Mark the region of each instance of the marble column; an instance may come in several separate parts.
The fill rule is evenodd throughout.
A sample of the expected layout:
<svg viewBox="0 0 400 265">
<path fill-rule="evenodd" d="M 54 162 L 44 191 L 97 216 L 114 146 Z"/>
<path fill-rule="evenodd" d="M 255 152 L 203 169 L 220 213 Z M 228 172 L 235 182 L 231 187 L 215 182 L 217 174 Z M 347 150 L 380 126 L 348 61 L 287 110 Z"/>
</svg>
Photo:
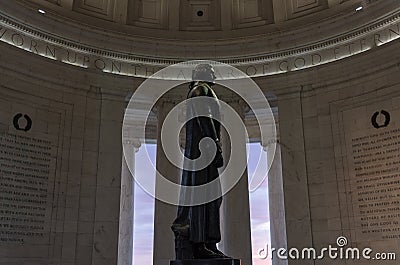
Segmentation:
<svg viewBox="0 0 400 265">
<path fill-rule="evenodd" d="M 287 249 L 286 229 L 285 216 L 284 200 L 283 187 L 282 170 L 281 161 L 281 148 L 279 142 L 276 138 L 271 141 L 266 143 L 261 143 L 265 151 L 271 151 L 267 149 L 272 148 L 272 144 L 276 144 L 274 156 L 272 152 L 268 152 L 268 156 L 267 157 L 268 161 L 267 165 L 271 163 L 271 166 L 268 172 L 268 182 L 269 204 L 270 220 L 271 240 L 271 244 L 268 254 L 271 255 L 271 248 L 277 249 L 282 248 Z M 287 265 L 288 261 L 274 257 L 272 261 L 272 265 Z M 272 257 L 269 255 L 268 259 Z"/>
<path fill-rule="evenodd" d="M 95 199 L 93 206 L 88 210 L 93 211 L 93 237 L 92 260 L 90 264 L 102 265 L 117 264 L 118 256 L 119 227 L 120 209 L 121 183 L 122 147 L 122 123 L 126 106 L 125 97 L 125 91 L 117 94 L 114 89 L 109 89 L 101 88 L 101 99 L 99 108 L 100 112 L 100 119 L 98 146 L 97 171 L 93 189 L 89 195 L 93 196 Z M 86 133 L 90 134 L 92 131 L 88 130 Z M 90 263 L 81 263 L 85 265 Z"/>
<path fill-rule="evenodd" d="M 122 158 L 121 181 L 120 213 L 119 226 L 118 258 L 118 265 L 132 265 L 133 243 L 133 231 L 134 203 L 134 181 L 133 176 L 134 172 L 131 173 L 130 169 L 133 170 L 135 169 L 135 153 L 139 150 L 140 146 L 140 142 L 136 141 L 126 141 L 124 145 L 125 151 L 126 156 Z"/>
<path fill-rule="evenodd" d="M 172 223 L 176 216 L 177 207 L 159 200 L 155 199 L 154 226 L 154 232 L 153 265 L 162 265 L 169 264 L 169 261 L 175 259 L 174 244 L 174 236 L 171 227 Z M 169 111 L 175 106 L 174 102 L 164 100 L 157 105 L 158 128 L 157 131 L 157 147 L 156 168 L 159 173 L 171 181 L 178 183 L 181 175 L 181 170 L 173 165 L 168 159 L 163 151 L 161 144 L 161 127 Z M 156 196 L 160 193 L 162 188 L 156 183 Z"/>
<path fill-rule="evenodd" d="M 304 138 L 304 130 L 302 110 L 301 88 L 295 87 L 288 93 L 278 95 L 279 125 L 279 130 L 281 153 L 281 164 L 283 184 L 283 190 L 285 210 L 285 218 L 287 245 L 289 249 L 295 247 L 300 249 L 304 247 L 308 247 L 313 246 L 312 226 L 310 208 L 306 159 L 306 154 Z M 289 260 L 287 264 L 294 265 L 305 265 L 314 264 L 313 260 Z"/>
<path fill-rule="evenodd" d="M 221 210 L 222 241 L 220 247 L 225 254 L 242 260 L 242 264 L 252 264 L 251 236 L 250 215 L 249 199 L 248 178 L 247 167 L 239 181 L 223 198 Z M 221 133 L 221 139 L 223 151 L 225 166 L 229 160 L 230 152 L 230 140 L 227 132 L 224 128 Z M 229 103 L 244 120 L 244 110 L 243 105 L 236 102 Z M 243 140 L 243 146 L 238 149 L 246 150 L 245 142 Z M 241 155 L 246 156 L 245 150 Z"/>
</svg>

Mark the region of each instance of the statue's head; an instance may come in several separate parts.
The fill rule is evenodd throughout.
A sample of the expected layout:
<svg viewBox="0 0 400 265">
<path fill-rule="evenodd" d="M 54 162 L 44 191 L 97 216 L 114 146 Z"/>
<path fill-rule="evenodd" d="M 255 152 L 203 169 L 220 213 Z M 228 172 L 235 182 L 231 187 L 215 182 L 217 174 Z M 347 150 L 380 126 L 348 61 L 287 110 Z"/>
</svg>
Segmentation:
<svg viewBox="0 0 400 265">
<path fill-rule="evenodd" d="M 216 78 L 213 67 L 209 64 L 198 64 L 192 72 L 192 81 L 203 81 L 205 82 L 214 84 Z"/>
</svg>

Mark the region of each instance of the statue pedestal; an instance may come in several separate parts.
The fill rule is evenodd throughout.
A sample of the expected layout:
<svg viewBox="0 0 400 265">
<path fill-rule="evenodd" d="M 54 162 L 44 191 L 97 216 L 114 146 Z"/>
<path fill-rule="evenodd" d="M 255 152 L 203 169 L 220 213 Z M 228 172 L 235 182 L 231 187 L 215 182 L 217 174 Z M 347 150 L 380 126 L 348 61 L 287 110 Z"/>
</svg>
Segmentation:
<svg viewBox="0 0 400 265">
<path fill-rule="evenodd" d="M 241 265 L 241 261 L 238 259 L 188 259 L 186 260 L 176 260 L 170 261 L 170 265 Z"/>
</svg>

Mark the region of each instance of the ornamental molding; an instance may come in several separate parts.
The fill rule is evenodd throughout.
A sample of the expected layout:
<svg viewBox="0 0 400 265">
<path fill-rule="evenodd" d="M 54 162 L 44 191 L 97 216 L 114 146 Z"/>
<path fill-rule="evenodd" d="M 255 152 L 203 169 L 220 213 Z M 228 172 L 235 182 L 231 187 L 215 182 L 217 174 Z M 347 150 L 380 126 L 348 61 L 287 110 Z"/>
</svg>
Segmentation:
<svg viewBox="0 0 400 265">
<path fill-rule="evenodd" d="M 313 67 L 346 58 L 375 48 L 400 38 L 400 8 L 375 21 L 350 31 L 323 41 L 315 42 L 295 48 L 252 56 L 225 58 L 206 58 L 235 66 L 240 69 L 248 75 L 252 77 L 272 75 Z M 0 41 L 25 50 L 29 52 L 68 64 L 110 73 L 120 75 L 142 77 L 148 77 L 164 67 L 184 61 L 177 58 L 163 58 L 155 56 L 147 56 L 131 54 L 126 52 L 114 51 L 89 45 L 72 40 L 66 39 L 51 33 L 38 29 L 31 25 L 8 16 L 0 12 Z M 185 58 L 185 60 L 194 60 L 200 58 Z"/>
</svg>

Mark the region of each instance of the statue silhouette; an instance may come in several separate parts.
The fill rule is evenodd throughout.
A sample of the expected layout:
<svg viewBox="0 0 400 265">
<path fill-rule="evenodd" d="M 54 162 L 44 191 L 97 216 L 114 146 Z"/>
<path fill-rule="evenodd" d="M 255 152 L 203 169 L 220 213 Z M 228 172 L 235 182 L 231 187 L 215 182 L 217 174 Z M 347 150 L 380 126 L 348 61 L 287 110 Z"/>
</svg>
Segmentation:
<svg viewBox="0 0 400 265">
<path fill-rule="evenodd" d="M 185 156 L 190 159 L 195 159 L 200 156 L 199 143 L 202 138 L 209 137 L 214 141 L 217 147 L 217 152 L 211 163 L 206 167 L 200 170 L 193 171 L 183 170 L 182 174 L 181 185 L 188 186 L 202 185 L 212 181 L 219 177 L 218 168 L 223 166 L 223 162 L 222 151 L 220 141 L 220 124 L 217 120 L 220 115 L 220 108 L 217 96 L 211 88 L 214 84 L 215 76 L 212 66 L 208 64 L 200 64 L 195 67 L 192 76 L 192 81 L 189 87 L 189 92 L 187 98 L 192 98 L 202 96 L 211 97 L 213 100 L 208 104 L 190 104 L 187 109 L 188 113 L 191 112 L 193 118 L 186 123 L 186 135 Z M 193 206 L 179 206 L 176 219 L 171 227 L 175 235 L 176 260 L 189 259 L 214 259 L 229 258 L 217 249 L 216 245 L 221 239 L 219 210 L 222 202 L 222 196 L 217 199 L 205 204 Z M 197 116 L 196 113 L 207 113 L 209 116 Z M 192 194 L 183 194 L 181 190 L 180 196 L 187 197 Z"/>
</svg>

